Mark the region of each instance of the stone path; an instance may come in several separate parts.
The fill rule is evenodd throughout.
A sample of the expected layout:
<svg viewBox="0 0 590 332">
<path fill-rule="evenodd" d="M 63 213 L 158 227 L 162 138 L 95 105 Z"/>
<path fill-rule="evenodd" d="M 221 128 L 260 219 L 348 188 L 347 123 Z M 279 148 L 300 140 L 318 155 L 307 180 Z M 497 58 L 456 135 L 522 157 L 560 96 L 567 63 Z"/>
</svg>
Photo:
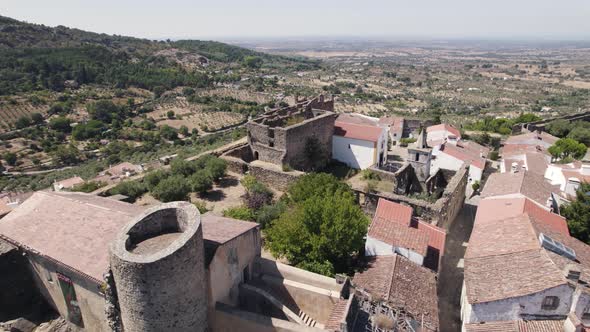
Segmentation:
<svg viewBox="0 0 590 332">
<path fill-rule="evenodd" d="M 440 329 L 441 332 L 455 332 L 461 330 L 460 309 L 460 301 L 463 279 L 463 260 L 472 229 L 478 202 L 480 197 L 475 195 L 472 199 L 467 199 L 463 207 L 451 227 L 447 235 L 444 254 L 438 282 Z"/>
</svg>

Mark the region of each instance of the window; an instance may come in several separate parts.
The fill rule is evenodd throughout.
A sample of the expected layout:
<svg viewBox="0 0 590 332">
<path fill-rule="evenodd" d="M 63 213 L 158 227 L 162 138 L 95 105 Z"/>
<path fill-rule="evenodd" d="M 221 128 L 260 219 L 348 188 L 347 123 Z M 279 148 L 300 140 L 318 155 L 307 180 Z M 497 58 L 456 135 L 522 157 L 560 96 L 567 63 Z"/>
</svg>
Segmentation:
<svg viewBox="0 0 590 332">
<path fill-rule="evenodd" d="M 544 298 L 542 304 L 542 309 L 545 310 L 556 310 L 559 305 L 559 298 L 555 296 L 548 296 Z"/>
<path fill-rule="evenodd" d="M 274 147 L 274 142 L 272 141 L 269 142 L 269 147 Z"/>
<path fill-rule="evenodd" d="M 348 148 L 351 149 L 351 145 L 349 144 L 348 143 Z"/>
<path fill-rule="evenodd" d="M 420 157 L 421 156 L 417 153 L 415 156 L 415 161 L 419 161 Z"/>
</svg>

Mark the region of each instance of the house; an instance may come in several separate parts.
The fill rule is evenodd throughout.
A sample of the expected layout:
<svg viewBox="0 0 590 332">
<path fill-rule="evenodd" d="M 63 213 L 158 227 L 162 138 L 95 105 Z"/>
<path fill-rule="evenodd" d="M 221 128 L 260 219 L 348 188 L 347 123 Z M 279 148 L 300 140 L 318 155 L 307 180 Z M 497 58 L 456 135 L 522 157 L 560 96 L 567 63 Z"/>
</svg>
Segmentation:
<svg viewBox="0 0 590 332">
<path fill-rule="evenodd" d="M 540 175 L 529 171 L 517 171 L 516 172 L 504 173 L 497 173 L 491 174 L 481 193 L 481 198 L 490 197 L 527 197 L 549 210 L 553 206 L 552 193 L 556 191 L 556 187 L 552 185 Z"/>
<path fill-rule="evenodd" d="M 565 197 L 575 197 L 577 191 L 581 183 L 590 183 L 590 165 L 581 163 L 577 161 L 569 164 L 554 164 L 548 165 L 544 174 L 544 177 L 549 180 L 552 185 L 559 186 L 559 189 Z"/>
<path fill-rule="evenodd" d="M 109 183 L 109 184 L 118 182 L 137 174 L 143 173 L 143 167 L 139 165 L 135 165 L 128 162 L 124 162 L 117 165 L 111 167 L 99 173 L 99 175 L 93 179 L 93 181 Z"/>
<path fill-rule="evenodd" d="M 330 321 L 337 323 L 333 331 L 346 330 L 346 321 L 354 296 L 350 295 L 349 284 L 261 258 L 260 233 L 258 224 L 208 214 L 200 215 L 195 207 L 185 202 L 168 203 L 148 209 L 135 205 L 88 194 L 64 192 L 38 192 L 0 220 L 0 241 L 5 241 L 17 248 L 32 272 L 33 285 L 52 307 L 79 331 L 109 331 L 122 324 L 129 331 L 156 330 L 227 331 L 231 330 L 254 331 L 323 331 L 322 327 Z M 4 278 L 23 269 L 10 268 L 3 272 Z M 0 254 L 1 266 L 9 266 L 8 257 Z M 143 297 L 145 293 L 150 293 L 149 302 Z M 22 274 L 11 277 L 22 279 Z"/>
<path fill-rule="evenodd" d="M 394 254 L 390 256 L 376 256 L 369 259 L 367 267 L 354 275 L 352 283 L 355 287 L 362 289 L 372 295 L 374 299 L 380 299 L 396 307 L 401 308 L 411 316 L 413 325 L 421 327 L 420 331 L 427 332 L 439 331 L 439 321 L 437 287 L 436 273 L 422 266 L 415 264 L 401 255 Z"/>
<path fill-rule="evenodd" d="M 545 132 L 532 132 L 508 137 L 503 144 L 505 147 L 510 145 L 525 146 L 538 147 L 542 150 L 545 151 L 559 139 L 556 137 Z"/>
<path fill-rule="evenodd" d="M 590 246 L 570 236 L 566 219 L 552 212 L 546 203 L 551 186 L 537 173 L 526 171 L 514 173 L 493 174 L 488 180 L 478 207 L 472 232 L 464 259 L 464 281 L 461 299 L 461 317 L 464 331 L 580 331 L 590 325 L 590 289 L 587 285 L 590 278 Z"/>
<path fill-rule="evenodd" d="M 54 182 L 53 187 L 54 191 L 69 190 L 76 186 L 81 184 L 85 182 L 82 178 L 78 176 L 74 176 L 74 177 L 59 181 Z"/>
<path fill-rule="evenodd" d="M 334 131 L 332 141 L 332 158 L 346 164 L 350 167 L 358 169 L 365 169 L 372 166 L 381 166 L 387 162 L 387 146 L 388 134 L 386 129 L 376 125 L 360 124 L 355 121 L 351 121 L 349 115 L 341 120 L 337 119 L 334 126 Z"/>
<path fill-rule="evenodd" d="M 365 256 L 383 256 L 400 255 L 419 265 L 423 265 L 437 272 L 444 249 L 446 232 L 440 228 L 412 217 L 413 212 L 411 207 L 380 198 L 377 204 L 376 211 L 368 230 L 365 248 Z"/>
<path fill-rule="evenodd" d="M 403 117 L 382 117 L 378 119 L 378 124 L 387 128 L 389 135 L 389 139 L 392 143 L 394 145 L 398 143 L 400 139 L 404 137 L 404 126 L 405 122 Z"/>
<path fill-rule="evenodd" d="M 468 181 L 471 183 L 481 180 L 486 164 L 486 158 L 482 151 L 478 149 L 472 149 L 464 147 L 459 144 L 450 144 L 448 141 L 442 144 L 434 147 L 432 153 L 434 157 L 431 163 L 430 175 L 434 175 L 439 169 L 458 170 L 462 167 L 463 164 L 469 164 L 469 176 Z"/>
<path fill-rule="evenodd" d="M 444 123 L 441 124 L 430 126 L 426 128 L 427 134 L 427 141 L 429 146 L 432 147 L 447 142 L 455 143 L 461 139 L 461 134 L 459 130 L 448 124 Z"/>
<path fill-rule="evenodd" d="M 510 172 L 514 172 L 520 170 L 526 170 L 538 174 L 544 175 L 549 165 L 550 161 L 550 157 L 543 153 L 534 151 L 536 152 L 527 152 L 510 154 L 504 157 L 500 164 L 500 172 L 503 173 Z"/>
</svg>

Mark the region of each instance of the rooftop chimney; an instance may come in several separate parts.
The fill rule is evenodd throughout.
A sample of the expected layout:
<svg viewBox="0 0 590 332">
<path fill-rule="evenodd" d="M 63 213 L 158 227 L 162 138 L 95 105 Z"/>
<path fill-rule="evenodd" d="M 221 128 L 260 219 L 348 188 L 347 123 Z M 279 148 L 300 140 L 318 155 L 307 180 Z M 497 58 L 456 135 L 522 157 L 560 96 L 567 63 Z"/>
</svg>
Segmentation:
<svg viewBox="0 0 590 332">
<path fill-rule="evenodd" d="M 519 170 L 518 164 L 517 162 L 513 162 L 511 165 L 511 173 L 517 173 Z"/>
</svg>

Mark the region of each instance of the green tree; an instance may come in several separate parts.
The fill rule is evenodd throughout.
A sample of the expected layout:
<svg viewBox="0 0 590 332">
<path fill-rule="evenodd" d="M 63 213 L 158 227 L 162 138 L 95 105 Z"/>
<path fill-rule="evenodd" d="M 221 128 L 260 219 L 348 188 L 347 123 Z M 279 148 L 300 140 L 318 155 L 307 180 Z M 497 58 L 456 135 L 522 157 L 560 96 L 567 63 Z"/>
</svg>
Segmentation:
<svg viewBox="0 0 590 332">
<path fill-rule="evenodd" d="M 560 138 L 553 146 L 549 147 L 548 151 L 554 159 L 562 160 L 563 161 L 568 160 L 572 158 L 577 159 L 581 159 L 585 154 L 587 149 L 586 145 L 575 140 L 570 138 Z"/>
<path fill-rule="evenodd" d="M 104 123 L 98 120 L 91 120 L 86 123 L 79 124 L 73 128 L 72 132 L 72 136 L 77 140 L 83 140 L 95 138 L 100 137 L 103 131 L 104 131 L 105 127 Z"/>
<path fill-rule="evenodd" d="M 122 110 L 119 106 L 115 105 L 113 102 L 106 100 L 101 100 L 96 102 L 89 105 L 87 109 L 92 119 L 99 120 L 105 123 L 111 123 L 113 119 L 117 119 L 121 118 L 121 114 Z"/>
<path fill-rule="evenodd" d="M 32 113 L 31 115 L 31 119 L 34 124 L 39 124 L 43 122 L 43 115 L 39 113 Z"/>
<path fill-rule="evenodd" d="M 7 152 L 3 154 L 3 158 L 9 166 L 15 166 L 17 161 L 17 156 L 15 153 L 11 152 Z"/>
<path fill-rule="evenodd" d="M 29 117 L 25 116 L 20 116 L 15 123 L 15 125 L 17 129 L 22 129 L 28 127 L 32 124 L 32 120 Z"/>
<path fill-rule="evenodd" d="M 263 63 L 263 59 L 261 57 L 255 56 L 246 56 L 244 59 L 244 64 L 248 67 L 257 69 L 261 67 Z"/>
<path fill-rule="evenodd" d="M 571 235 L 580 240 L 590 245 L 590 195 L 586 194 L 590 191 L 590 184 L 586 183 L 582 183 L 576 194 L 576 200 L 568 204 L 562 206 L 560 210 L 562 216 L 566 218 Z"/>
<path fill-rule="evenodd" d="M 313 271 L 319 273 L 348 272 L 351 265 L 351 258 L 362 249 L 369 221 L 355 200 L 354 194 L 346 184 L 340 182 L 333 176 L 325 174 L 310 174 L 304 176 L 288 189 L 287 194 L 290 207 L 268 228 L 267 237 L 270 250 L 274 255 L 288 259 L 294 265 L 308 268 L 323 267 Z M 332 270 L 326 269 L 326 261 L 332 265 Z"/>
<path fill-rule="evenodd" d="M 557 137 L 566 137 L 569 133 L 571 129 L 571 126 L 569 121 L 564 119 L 558 119 L 560 120 L 555 120 L 548 123 L 546 126 L 548 133 Z"/>
<path fill-rule="evenodd" d="M 189 179 L 189 181 L 193 191 L 200 194 L 204 194 L 213 187 L 213 181 L 210 173 L 206 170 L 202 169 L 192 175 Z"/>
<path fill-rule="evenodd" d="M 167 125 L 164 125 L 160 127 L 160 135 L 164 138 L 168 140 L 174 140 L 178 139 L 177 131 L 173 128 Z"/>
<path fill-rule="evenodd" d="M 71 145 L 60 145 L 52 154 L 53 162 L 56 164 L 61 166 L 66 165 L 72 165 L 78 163 L 80 160 L 80 152 L 75 146 Z"/>
<path fill-rule="evenodd" d="M 113 195 L 117 194 L 124 195 L 130 197 L 130 199 L 134 201 L 146 192 L 147 192 L 147 187 L 143 182 L 137 181 L 125 181 L 118 184 L 113 188 L 109 190 L 109 193 Z"/>
<path fill-rule="evenodd" d="M 585 127 L 581 126 L 576 126 L 571 130 L 567 136 L 567 137 L 575 140 L 588 146 L 590 145 L 590 128 Z"/>
<path fill-rule="evenodd" d="M 194 173 L 197 169 L 197 165 L 195 162 L 184 160 L 186 159 L 180 158 L 174 158 L 170 164 L 171 166 L 171 170 L 172 174 L 177 175 L 181 175 L 187 177 L 188 177 Z"/>
<path fill-rule="evenodd" d="M 179 175 L 172 175 L 172 176 L 162 179 L 155 187 L 151 192 L 154 197 L 159 200 L 163 202 L 179 201 L 183 201 L 188 199 L 188 195 L 191 190 L 190 186 L 184 177 Z"/>
<path fill-rule="evenodd" d="M 167 118 L 169 119 L 173 119 L 175 116 L 175 112 L 171 110 L 170 110 L 165 114 L 167 114 Z"/>
<path fill-rule="evenodd" d="M 150 172 L 144 176 L 143 182 L 144 182 L 148 190 L 152 191 L 162 180 L 170 176 L 169 172 L 168 172 L 164 170 L 156 170 Z"/>
<path fill-rule="evenodd" d="M 71 123 L 70 119 L 64 116 L 60 116 L 58 117 L 52 118 L 49 122 L 49 127 L 54 130 L 64 133 L 68 133 L 72 131 Z"/>
</svg>

